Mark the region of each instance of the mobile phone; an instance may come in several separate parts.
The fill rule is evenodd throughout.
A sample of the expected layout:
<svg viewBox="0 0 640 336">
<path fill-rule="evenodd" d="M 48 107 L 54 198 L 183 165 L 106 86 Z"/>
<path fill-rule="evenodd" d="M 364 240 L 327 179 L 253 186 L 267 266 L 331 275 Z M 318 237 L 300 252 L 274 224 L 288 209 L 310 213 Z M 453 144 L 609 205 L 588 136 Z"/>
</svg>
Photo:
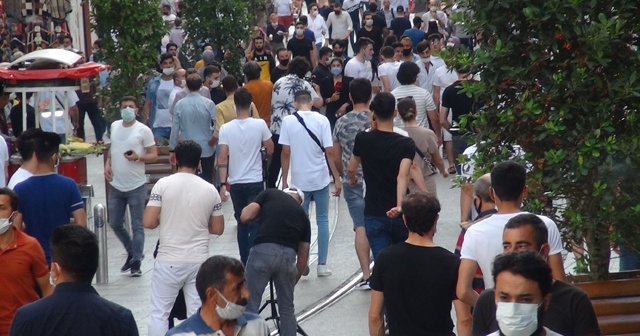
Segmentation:
<svg viewBox="0 0 640 336">
<path fill-rule="evenodd" d="M 133 154 L 133 151 L 131 150 L 129 150 L 124 153 L 125 156 L 129 156 Z"/>
</svg>

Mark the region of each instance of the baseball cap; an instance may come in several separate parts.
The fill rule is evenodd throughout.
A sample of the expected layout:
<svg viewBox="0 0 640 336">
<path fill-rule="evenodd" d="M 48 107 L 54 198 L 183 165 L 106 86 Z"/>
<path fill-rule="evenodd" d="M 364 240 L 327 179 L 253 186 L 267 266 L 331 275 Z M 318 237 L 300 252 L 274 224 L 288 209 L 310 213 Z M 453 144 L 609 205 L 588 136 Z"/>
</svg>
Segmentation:
<svg viewBox="0 0 640 336">
<path fill-rule="evenodd" d="M 299 196 L 302 201 L 304 201 L 304 193 L 299 189 L 293 186 L 289 186 L 288 188 L 283 189 L 283 192 L 290 194 L 291 193 L 296 194 Z"/>
<path fill-rule="evenodd" d="M 404 7 L 400 5 L 401 6 L 397 6 L 396 12 L 404 12 Z"/>
</svg>

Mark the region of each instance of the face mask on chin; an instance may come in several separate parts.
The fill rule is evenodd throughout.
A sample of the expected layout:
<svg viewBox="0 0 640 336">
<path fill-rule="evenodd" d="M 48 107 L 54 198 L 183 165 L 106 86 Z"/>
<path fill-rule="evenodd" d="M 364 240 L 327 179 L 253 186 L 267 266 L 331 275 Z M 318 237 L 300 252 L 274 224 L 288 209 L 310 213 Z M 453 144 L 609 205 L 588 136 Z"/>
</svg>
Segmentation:
<svg viewBox="0 0 640 336">
<path fill-rule="evenodd" d="M 216 289 L 216 291 L 225 302 L 226 306 L 223 308 L 219 306 L 216 306 L 216 311 L 219 317 L 224 320 L 234 320 L 238 318 L 244 314 L 246 306 L 237 304 L 229 301 Z"/>
<path fill-rule="evenodd" d="M 164 75 L 168 76 L 173 75 L 173 74 L 175 70 L 172 66 L 171 68 L 164 68 L 162 71 Z"/>
</svg>

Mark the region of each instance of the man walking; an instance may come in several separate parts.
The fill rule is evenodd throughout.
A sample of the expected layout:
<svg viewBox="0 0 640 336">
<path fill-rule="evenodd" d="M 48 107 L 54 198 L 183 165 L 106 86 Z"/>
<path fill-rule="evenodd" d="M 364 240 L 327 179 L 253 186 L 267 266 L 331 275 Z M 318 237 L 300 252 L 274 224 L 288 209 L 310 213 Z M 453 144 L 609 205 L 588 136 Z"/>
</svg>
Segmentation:
<svg viewBox="0 0 640 336">
<path fill-rule="evenodd" d="M 331 33 L 331 44 L 336 40 L 345 40 L 346 43 L 350 39 L 350 35 L 354 30 L 353 22 L 350 15 L 343 13 L 341 5 L 340 0 L 336 0 L 333 4 L 333 12 L 329 14 L 327 20 L 326 24 L 328 29 L 332 28 Z M 347 47 L 345 44 L 345 57 L 347 52 Z"/>
<path fill-rule="evenodd" d="M 158 253 L 155 261 L 151 285 L 151 308 L 148 328 L 150 336 L 164 336 L 168 329 L 168 317 L 180 289 L 184 292 L 188 316 L 194 315 L 201 303 L 196 290 L 196 276 L 199 266 L 209 257 L 209 234 L 221 235 L 224 230 L 224 221 L 221 200 L 217 190 L 210 184 L 195 175 L 201 158 L 201 147 L 194 141 L 186 140 L 175 146 L 175 157 L 178 169 L 177 173 L 159 180 L 153 187 L 143 220 L 144 227 L 148 229 L 160 228 Z"/>
<path fill-rule="evenodd" d="M 259 217 L 260 221 L 254 245 L 251 249 L 247 265 L 247 285 L 251 294 L 246 310 L 253 313 L 258 313 L 263 293 L 268 282 L 272 280 L 276 289 L 278 309 L 280 316 L 280 336 L 296 336 L 296 323 L 294 301 L 294 288 L 307 266 L 310 245 L 311 233 L 310 222 L 301 205 L 305 196 L 300 190 L 289 188 L 282 191 L 275 189 L 268 189 L 264 191 L 251 203 L 243 209 L 241 216 L 242 222 L 250 222 Z"/>
<path fill-rule="evenodd" d="M 132 276 L 138 277 L 142 274 L 140 267 L 144 246 L 144 229 L 142 225 L 146 194 L 147 196 L 145 169 L 145 163 L 154 163 L 157 159 L 157 150 L 151 130 L 145 125 L 135 120 L 138 113 L 137 103 L 134 97 L 128 96 L 122 98 L 120 102 L 121 112 L 121 120 L 113 122 L 111 126 L 111 145 L 104 169 L 105 178 L 109 181 L 110 185 L 108 204 L 109 224 L 127 251 L 127 259 L 121 268 L 121 272 L 131 271 Z M 125 211 L 128 205 L 131 218 L 131 228 L 133 235 L 133 240 L 124 225 Z"/>
<path fill-rule="evenodd" d="M 260 78 L 261 68 L 259 64 L 255 62 L 248 62 L 243 65 L 243 72 L 246 77 L 247 81 L 244 87 L 252 94 L 252 100 L 256 107 L 259 117 L 263 119 L 268 127 L 270 123 L 271 107 L 271 100 L 273 88 L 273 83 L 268 80 L 264 80 Z"/>
<path fill-rule="evenodd" d="M 192 140 L 196 142 L 201 148 L 201 157 L 200 162 L 201 168 L 201 172 L 200 176 L 209 183 L 213 183 L 214 146 L 217 141 L 212 125 L 215 125 L 215 112 L 216 108 L 211 100 L 203 97 L 198 92 L 203 83 L 197 74 L 192 74 L 187 77 L 187 87 L 190 91 L 189 95 L 176 104 L 170 141 L 170 150 L 174 151 L 178 143 L 178 138 L 181 137 L 183 141 Z M 170 156 L 173 165 L 175 161 L 175 155 L 173 152 Z"/>
<path fill-rule="evenodd" d="M 175 70 L 173 55 L 166 53 L 160 57 L 160 66 L 162 70 L 162 74 L 154 78 L 149 82 L 145 100 L 143 119 L 152 130 L 154 137 L 158 140 L 165 140 L 170 138 L 171 126 L 171 117 L 169 111 L 169 97 L 175 85 L 173 78 L 173 74 Z"/>
<path fill-rule="evenodd" d="M 353 223 L 355 234 L 355 249 L 363 275 L 361 282 L 356 285 L 356 289 L 369 290 L 370 260 L 370 248 L 366 235 L 364 219 L 364 187 L 362 177 L 362 167 L 358 167 L 356 173 L 357 183 L 352 186 L 348 183 L 347 167 L 352 154 L 356 135 L 370 128 L 371 114 L 368 107 L 372 92 L 371 84 L 369 80 L 363 78 L 353 79 L 349 86 L 350 97 L 353 103 L 353 110 L 337 120 L 333 133 L 334 154 L 333 159 L 338 170 L 344 178 L 343 186 L 344 194 Z"/>
<path fill-rule="evenodd" d="M 233 96 L 237 118 L 223 125 L 220 130 L 220 151 L 218 161 L 218 165 L 221 181 L 219 190 L 223 198 L 227 190 L 227 182 L 232 186 L 230 192 L 233 203 L 235 220 L 238 222 L 237 233 L 238 246 L 242 263 L 246 264 L 250 249 L 253 244 L 258 223 L 243 223 L 240 219 L 241 210 L 255 199 L 264 189 L 261 148 L 264 147 L 267 155 L 272 155 L 274 146 L 271 138 L 271 134 L 264 120 L 251 117 L 252 94 L 246 89 L 240 88 Z"/>
<path fill-rule="evenodd" d="M 289 162 L 291 165 L 291 182 L 305 193 L 303 208 L 308 215 L 309 205 L 314 200 L 316 207 L 316 220 L 318 227 L 318 258 L 317 277 L 329 276 L 332 272 L 326 266 L 329 244 L 328 210 L 329 206 L 329 187 L 330 179 L 325 158 L 333 158 L 333 145 L 329 121 L 326 117 L 316 112 L 311 111 L 312 102 L 311 93 L 307 91 L 300 91 L 295 94 L 295 103 L 298 111 L 283 119 L 279 142 L 282 146 L 282 179 L 284 188 L 288 187 Z M 340 176 L 333 160 L 328 160 L 335 183 L 334 196 L 339 196 L 342 188 Z"/>
</svg>

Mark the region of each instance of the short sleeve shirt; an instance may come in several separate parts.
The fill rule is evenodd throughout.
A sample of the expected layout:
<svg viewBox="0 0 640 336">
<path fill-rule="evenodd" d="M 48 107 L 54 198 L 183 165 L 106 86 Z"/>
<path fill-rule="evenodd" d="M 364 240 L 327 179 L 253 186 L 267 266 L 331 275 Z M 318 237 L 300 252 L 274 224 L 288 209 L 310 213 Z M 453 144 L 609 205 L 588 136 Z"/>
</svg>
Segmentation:
<svg viewBox="0 0 640 336">
<path fill-rule="evenodd" d="M 270 130 L 275 134 L 280 134 L 280 130 L 283 118 L 294 113 L 296 110 L 294 103 L 294 97 L 295 93 L 305 90 L 310 92 L 313 100 L 318 99 L 318 95 L 310 83 L 300 78 L 293 74 L 289 74 L 281 78 L 274 84 L 271 105 L 272 112 Z"/>
<path fill-rule="evenodd" d="M 311 238 L 311 231 L 309 219 L 302 207 L 294 198 L 280 190 L 274 189 L 266 189 L 257 196 L 254 202 L 260 205 L 260 217 L 258 220 L 259 224 L 254 243 L 256 245 L 263 243 L 273 243 L 283 245 L 291 248 L 298 252 L 298 243 L 303 242 L 309 243 Z"/>
<path fill-rule="evenodd" d="M 340 144 L 342 151 L 342 160 L 344 175 L 343 179 L 347 180 L 348 176 L 346 172 L 348 164 L 352 155 L 355 139 L 357 134 L 364 131 L 370 127 L 371 117 L 369 111 L 353 111 L 344 115 L 336 121 L 333 133 L 333 141 Z M 355 173 L 359 181 L 362 179 L 362 167 L 360 165 Z"/>
</svg>

